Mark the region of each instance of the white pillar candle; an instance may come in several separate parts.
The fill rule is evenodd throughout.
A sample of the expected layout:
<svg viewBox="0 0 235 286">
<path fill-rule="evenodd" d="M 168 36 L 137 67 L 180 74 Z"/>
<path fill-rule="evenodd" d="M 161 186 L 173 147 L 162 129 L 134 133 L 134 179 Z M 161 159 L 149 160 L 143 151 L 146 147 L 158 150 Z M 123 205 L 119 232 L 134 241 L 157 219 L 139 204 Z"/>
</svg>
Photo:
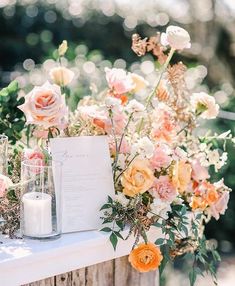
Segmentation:
<svg viewBox="0 0 235 286">
<path fill-rule="evenodd" d="M 24 229 L 24 235 L 29 236 L 36 236 L 34 237 L 46 235 L 52 233 L 52 215 L 51 202 L 52 198 L 51 195 L 39 192 L 31 192 L 23 195 L 22 200 L 23 205 Z"/>
</svg>

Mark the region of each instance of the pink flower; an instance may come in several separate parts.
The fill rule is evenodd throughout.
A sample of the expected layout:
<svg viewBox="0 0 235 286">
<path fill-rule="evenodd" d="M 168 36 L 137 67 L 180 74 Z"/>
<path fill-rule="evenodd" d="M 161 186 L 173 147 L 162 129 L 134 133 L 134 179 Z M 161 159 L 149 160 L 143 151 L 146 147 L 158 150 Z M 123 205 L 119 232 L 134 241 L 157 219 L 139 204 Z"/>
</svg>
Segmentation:
<svg viewBox="0 0 235 286">
<path fill-rule="evenodd" d="M 229 191 L 224 191 L 221 195 L 219 199 L 213 204 L 210 206 L 209 211 L 213 217 L 217 220 L 218 220 L 221 214 L 222 216 L 225 212 L 227 208 L 229 199 Z"/>
<path fill-rule="evenodd" d="M 177 128 L 175 121 L 167 107 L 163 105 L 154 110 L 152 121 L 152 123 L 153 121 L 151 134 L 152 138 L 159 142 L 165 142 L 172 143 L 172 142 L 176 136 Z"/>
<path fill-rule="evenodd" d="M 23 160 L 34 160 L 38 159 L 44 161 L 45 157 L 42 151 L 38 148 L 30 149 L 31 148 L 26 148 L 25 150 L 24 148 L 23 156 Z"/>
<path fill-rule="evenodd" d="M 108 83 L 109 88 L 113 90 L 116 94 L 123 94 L 128 92 L 134 89 L 135 87 L 135 85 L 130 74 L 127 74 L 127 72 L 125 70 L 116 68 L 110 69 L 106 67 L 105 69 L 106 75 L 106 79 Z"/>
<path fill-rule="evenodd" d="M 48 137 L 48 132 L 50 132 L 46 129 L 36 128 L 33 132 L 33 136 L 37 138 L 47 139 Z"/>
<path fill-rule="evenodd" d="M 177 191 L 175 187 L 172 184 L 168 176 L 161 176 L 157 179 L 155 179 L 151 193 L 155 198 L 158 198 L 165 202 L 169 202 L 170 203 L 175 199 L 177 195 Z"/>
<path fill-rule="evenodd" d="M 118 135 L 122 134 L 126 125 L 126 115 L 122 112 L 115 112 L 113 115 L 113 124 L 114 130 L 116 135 Z M 104 121 L 103 119 L 104 126 L 104 130 L 109 134 L 112 134 L 112 124 L 110 118 L 107 117 Z"/>
<path fill-rule="evenodd" d="M 130 152 L 130 146 L 128 142 L 127 142 L 125 138 L 123 138 L 120 148 L 120 153 L 125 154 Z M 116 154 L 116 149 L 115 142 L 113 138 L 114 137 L 109 137 L 109 146 L 111 154 Z M 119 140 L 118 143 L 118 147 L 120 143 L 120 142 Z"/>
<path fill-rule="evenodd" d="M 151 166 L 158 171 L 162 170 L 161 169 L 161 168 L 165 168 L 169 166 L 171 162 L 171 158 L 169 155 L 170 151 L 168 147 L 165 145 L 160 145 L 155 148 L 154 154 L 150 161 Z"/>
<path fill-rule="evenodd" d="M 199 160 L 195 160 L 191 163 L 192 171 L 192 177 L 194 180 L 198 182 L 199 181 L 204 181 L 210 177 L 210 176 L 207 169 L 200 164 Z"/>
<path fill-rule="evenodd" d="M 27 120 L 27 124 L 34 124 L 42 126 L 45 128 L 48 128 L 54 126 L 59 126 L 67 121 L 68 110 L 65 103 L 65 99 L 63 95 L 61 95 L 60 87 L 56 85 L 53 85 L 47 82 L 41 86 L 34 87 L 32 91 L 25 96 L 25 103 L 18 107 L 20 109 L 24 112 Z"/>
<path fill-rule="evenodd" d="M 13 185 L 12 181 L 8 177 L 1 174 L 0 175 L 0 197 L 3 197 L 5 194 L 7 189 L 12 185 Z"/>
</svg>

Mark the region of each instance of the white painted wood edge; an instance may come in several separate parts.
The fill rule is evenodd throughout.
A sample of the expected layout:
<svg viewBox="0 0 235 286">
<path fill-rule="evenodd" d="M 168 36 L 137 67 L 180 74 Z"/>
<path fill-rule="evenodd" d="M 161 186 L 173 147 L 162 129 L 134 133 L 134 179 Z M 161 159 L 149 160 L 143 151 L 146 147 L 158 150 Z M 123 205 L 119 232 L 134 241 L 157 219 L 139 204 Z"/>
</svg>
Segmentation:
<svg viewBox="0 0 235 286">
<path fill-rule="evenodd" d="M 87 231 L 85 232 L 81 232 L 69 234 L 65 234 L 60 238 L 53 241 L 17 240 L 1 239 L 5 242 L 0 247 L 0 286 L 17 286 L 57 275 L 106 261 L 126 255 L 130 253 L 134 240 L 132 236 L 126 241 L 119 240 L 117 250 L 114 251 L 110 242 L 107 234 L 96 231 Z M 153 227 L 148 233 L 149 240 L 153 242 L 160 236 L 159 230 Z M 129 231 L 125 231 L 122 235 L 126 236 Z"/>
</svg>

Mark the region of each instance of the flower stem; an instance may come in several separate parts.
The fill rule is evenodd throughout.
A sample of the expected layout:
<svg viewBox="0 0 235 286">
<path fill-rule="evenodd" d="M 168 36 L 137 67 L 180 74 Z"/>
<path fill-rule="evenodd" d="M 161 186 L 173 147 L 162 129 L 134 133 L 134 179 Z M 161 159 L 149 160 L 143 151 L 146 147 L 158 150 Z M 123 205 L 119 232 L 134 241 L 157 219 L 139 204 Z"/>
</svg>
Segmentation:
<svg viewBox="0 0 235 286">
<path fill-rule="evenodd" d="M 146 108 L 147 109 L 151 102 L 153 97 L 156 93 L 162 78 L 170 62 L 175 51 L 175 49 L 171 48 L 171 49 L 167 58 L 167 59 L 162 68 L 159 76 L 155 86 L 150 94 L 147 99 L 146 102 L 145 106 Z M 139 134 L 143 127 L 143 118 L 142 118 L 137 131 L 138 133 Z"/>
</svg>

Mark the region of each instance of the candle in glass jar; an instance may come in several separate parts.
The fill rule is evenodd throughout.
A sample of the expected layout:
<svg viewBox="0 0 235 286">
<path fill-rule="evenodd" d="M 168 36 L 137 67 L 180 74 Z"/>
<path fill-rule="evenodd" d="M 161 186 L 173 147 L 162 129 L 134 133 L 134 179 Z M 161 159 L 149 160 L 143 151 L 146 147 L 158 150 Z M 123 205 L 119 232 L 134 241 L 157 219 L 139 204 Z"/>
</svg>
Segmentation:
<svg viewBox="0 0 235 286">
<path fill-rule="evenodd" d="M 39 192 L 31 192 L 23 195 L 22 200 L 23 207 L 24 227 L 24 235 L 29 236 L 36 236 L 34 237 L 46 235 L 52 233 L 52 215 L 51 202 L 52 198 L 51 195 Z"/>
</svg>

